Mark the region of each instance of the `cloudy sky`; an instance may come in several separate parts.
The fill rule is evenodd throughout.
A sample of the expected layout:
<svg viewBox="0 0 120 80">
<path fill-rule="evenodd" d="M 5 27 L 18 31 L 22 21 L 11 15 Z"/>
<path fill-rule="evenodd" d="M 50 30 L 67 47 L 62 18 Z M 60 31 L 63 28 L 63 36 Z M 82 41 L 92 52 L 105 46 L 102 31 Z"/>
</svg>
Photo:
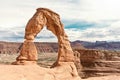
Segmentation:
<svg viewBox="0 0 120 80">
<path fill-rule="evenodd" d="M 24 29 L 28 21 L 33 15 L 38 7 L 45 7 L 50 9 L 60 14 L 62 22 L 64 23 L 65 29 L 66 32 L 69 37 L 70 41 L 80 40 L 91 41 L 120 41 L 120 0 L 0 0 L 0 41 L 23 41 L 24 33 Z M 43 41 L 47 42 L 51 41 L 52 42 L 57 41 L 56 37 L 49 31 L 44 28 L 38 35 L 35 41 Z"/>
</svg>

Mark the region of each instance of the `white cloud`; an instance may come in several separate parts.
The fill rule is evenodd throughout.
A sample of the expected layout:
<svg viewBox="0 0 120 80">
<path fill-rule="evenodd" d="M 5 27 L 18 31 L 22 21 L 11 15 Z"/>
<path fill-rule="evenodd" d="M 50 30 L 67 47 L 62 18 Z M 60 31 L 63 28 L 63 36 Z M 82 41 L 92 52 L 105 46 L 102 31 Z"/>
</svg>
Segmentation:
<svg viewBox="0 0 120 80">
<path fill-rule="evenodd" d="M 71 41 L 79 40 L 92 41 L 120 41 L 120 28 L 119 24 L 120 26 L 120 21 L 116 22 L 115 22 L 110 25 L 111 26 L 104 27 L 98 28 L 100 27 L 93 28 L 89 28 L 85 30 L 75 29 L 66 29 L 66 31 L 68 34 Z"/>
<path fill-rule="evenodd" d="M 71 28 L 73 29 L 65 29 L 66 32 L 70 41 L 80 40 L 91 41 L 106 41 L 104 40 L 109 41 L 120 41 L 120 28 L 119 30 L 120 21 L 116 22 L 115 22 L 110 25 L 111 26 L 104 27 L 98 28 L 100 27 L 92 28 L 94 27 L 86 29 L 85 30 L 77 29 Z M 11 41 L 22 41 L 24 40 L 23 36 L 24 38 L 24 27 L 22 28 L 12 28 L 8 30 L 0 30 L 0 34 L 1 34 L 0 40 Z M 37 35 L 37 38 L 36 36 L 35 41 L 40 42 L 57 42 L 57 39 L 55 35 L 50 31 L 45 28 Z"/>
<path fill-rule="evenodd" d="M 56 12 L 60 14 L 62 20 L 70 20 L 70 22 L 64 24 L 69 25 L 71 22 L 72 20 L 73 22 L 80 21 L 84 21 L 89 22 L 100 23 L 104 21 L 105 23 L 109 23 L 105 21 L 109 21 L 110 26 L 91 28 L 84 30 L 76 29 L 78 30 L 72 29 L 66 29 L 66 32 L 69 36 L 70 40 L 76 40 L 76 39 L 93 41 L 98 40 L 120 40 L 119 32 L 120 26 L 119 27 L 120 23 L 119 21 L 120 19 L 120 0 L 61 0 L 38 0 L 11 0 L 13 1 L 7 0 L 0 0 L 0 28 L 1 26 L 0 32 L 5 31 L 2 33 L 0 33 L 0 35 L 2 34 L 1 38 L 0 39 L 0 40 L 4 40 L 2 38 L 7 35 L 9 36 L 13 36 L 14 33 L 14 36 L 24 36 L 24 27 L 21 26 L 25 26 L 28 21 L 36 11 L 35 9 L 39 7 L 46 7 L 51 9 Z M 53 36 L 51 32 L 50 34 L 48 31 L 43 30 L 38 36 L 43 36 L 41 35 L 46 34 L 46 38 L 48 36 Z M 49 41 L 57 41 L 57 39 L 51 38 L 50 37 Z M 48 41 L 47 39 L 43 39 L 39 41 Z M 40 39 L 35 39 L 38 40 Z"/>
<path fill-rule="evenodd" d="M 52 1 L 48 0 L 14 0 L 10 1 L 6 0 L 0 0 L 0 10 L 1 16 L 0 14 L 1 19 L 0 20 L 1 24 L 0 25 L 18 25 L 25 25 L 29 19 L 34 13 L 36 8 L 41 7 L 46 7 L 51 9 L 55 11 L 61 15 L 62 19 L 77 20 L 83 20 L 93 22 L 98 22 L 102 20 L 119 20 L 120 18 L 120 4 L 119 6 L 120 0 L 73 0 L 75 1 L 71 0 L 50 0 Z"/>
<path fill-rule="evenodd" d="M 81 16 L 81 18 L 87 20 L 88 21 L 92 21 L 97 22 L 103 20 L 119 20 L 120 18 L 120 14 L 119 16 L 120 12 L 120 8 L 119 10 L 120 6 L 120 0 L 81 0 L 81 6 L 79 7 L 82 7 L 83 11 L 80 12 Z"/>
<path fill-rule="evenodd" d="M 12 26 L 19 25 L 17 26 L 24 25 L 27 23 L 27 22 L 32 16 L 35 12 L 36 10 L 36 8 L 42 7 L 46 7 L 51 9 L 57 12 L 65 17 L 66 15 L 66 18 L 69 17 L 67 13 L 72 14 L 72 13 L 73 12 L 69 10 L 73 9 L 73 11 L 77 2 L 79 2 L 79 0 L 71 1 L 73 0 L 67 0 L 63 1 L 57 0 L 50 0 L 52 1 L 46 0 L 14 0 L 10 1 L 6 0 L 0 0 L 0 14 L 1 12 L 0 19 L 0 26 Z M 72 3 L 75 2 L 76 2 L 76 3 Z M 71 13 L 69 13 L 70 11 Z"/>
<path fill-rule="evenodd" d="M 1 21 L 5 24 L 5 22 L 10 23 L 8 24 L 13 24 L 17 25 L 18 24 L 20 25 L 21 23 L 25 24 L 28 20 L 34 13 L 36 8 L 41 7 L 46 7 L 51 9 L 57 12 L 61 15 L 62 19 L 81 20 L 89 21 L 93 22 L 97 22 L 103 20 L 113 20 L 120 19 L 120 4 L 119 6 L 120 0 L 73 0 L 63 0 L 65 1 L 57 0 L 50 0 L 52 1 L 46 0 L 35 0 L 37 1 L 30 0 L 26 0 L 22 1 L 18 0 L 9 1 L 7 0 L 3 0 L 5 1 L 0 1 L 1 5 L 0 6 L 0 13 L 1 13 L 0 17 L 2 17 Z"/>
</svg>

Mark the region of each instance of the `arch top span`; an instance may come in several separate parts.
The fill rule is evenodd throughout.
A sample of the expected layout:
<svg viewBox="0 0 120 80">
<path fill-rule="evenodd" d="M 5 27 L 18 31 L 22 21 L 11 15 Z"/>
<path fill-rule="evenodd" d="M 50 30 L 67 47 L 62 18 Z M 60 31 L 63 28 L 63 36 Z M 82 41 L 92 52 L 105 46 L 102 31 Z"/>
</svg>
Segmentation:
<svg viewBox="0 0 120 80">
<path fill-rule="evenodd" d="M 55 12 L 47 8 L 37 8 L 36 10 L 38 11 L 36 12 L 47 11 L 56 15 L 58 16 L 60 15 Z"/>
</svg>

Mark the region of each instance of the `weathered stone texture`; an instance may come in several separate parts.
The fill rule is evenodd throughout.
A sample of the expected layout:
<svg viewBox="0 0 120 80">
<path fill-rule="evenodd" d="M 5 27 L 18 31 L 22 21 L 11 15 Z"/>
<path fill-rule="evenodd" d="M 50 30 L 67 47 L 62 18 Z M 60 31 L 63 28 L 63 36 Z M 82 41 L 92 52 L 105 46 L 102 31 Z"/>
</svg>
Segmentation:
<svg viewBox="0 0 120 80">
<path fill-rule="evenodd" d="M 119 74 L 120 72 L 120 60 L 119 62 L 120 58 L 120 54 L 119 56 L 120 53 L 116 51 L 104 51 L 100 50 L 84 49 L 80 49 L 76 51 L 79 52 L 74 54 L 76 55 L 80 55 L 79 61 L 81 61 L 82 67 L 82 72 L 85 74 L 81 77 L 85 77 L 98 76 L 108 75 Z M 81 72 L 81 68 L 80 71 L 77 72 Z"/>
<path fill-rule="evenodd" d="M 45 79 L 42 80 L 80 80 L 80 76 L 79 78 L 76 68 L 74 64 L 74 55 L 67 36 L 64 30 L 63 24 L 62 24 L 60 20 L 60 16 L 56 13 L 48 9 L 44 8 L 38 8 L 36 13 L 34 15 L 29 21 L 26 27 L 25 32 L 25 40 L 23 44 L 21 49 L 20 54 L 17 58 L 16 60 L 18 61 L 11 63 L 14 64 L 19 64 L 17 65 L 22 64 L 22 65 L 31 64 L 36 64 L 37 56 L 37 51 L 35 46 L 33 42 L 34 39 L 37 35 L 43 28 L 45 26 L 47 26 L 47 29 L 53 32 L 53 34 L 55 34 L 58 39 L 58 47 L 59 45 L 58 52 L 58 57 L 56 62 L 52 65 L 53 71 L 50 71 L 52 72 L 50 73 L 55 72 L 55 76 L 54 73 L 52 75 L 54 75 L 53 79 L 49 79 L 51 75 L 48 75 L 49 77 L 48 77 Z"/>
<path fill-rule="evenodd" d="M 19 57 L 18 56 L 17 61 L 19 58 L 19 61 L 24 59 L 25 60 L 29 61 L 36 60 L 36 53 L 38 53 L 34 50 L 36 50 L 34 47 L 34 42 L 33 44 L 32 42 L 34 39 L 37 35 L 43 28 L 46 24 L 48 30 L 52 31 L 53 33 L 54 34 L 55 34 L 58 39 L 58 47 L 59 45 L 58 54 L 58 58 L 56 62 L 58 64 L 60 62 L 72 62 L 74 61 L 74 57 L 72 49 L 70 45 L 70 43 L 66 34 L 64 30 L 63 24 L 61 23 L 60 18 L 58 14 L 48 9 L 44 8 L 38 8 L 36 13 L 34 15 L 29 21 L 26 27 L 25 32 L 25 41 L 21 50 Z M 30 41 L 31 41 L 31 42 L 27 42 Z M 33 46 L 33 47 L 29 47 L 32 46 Z M 33 48 L 32 50 L 30 49 Z"/>
</svg>

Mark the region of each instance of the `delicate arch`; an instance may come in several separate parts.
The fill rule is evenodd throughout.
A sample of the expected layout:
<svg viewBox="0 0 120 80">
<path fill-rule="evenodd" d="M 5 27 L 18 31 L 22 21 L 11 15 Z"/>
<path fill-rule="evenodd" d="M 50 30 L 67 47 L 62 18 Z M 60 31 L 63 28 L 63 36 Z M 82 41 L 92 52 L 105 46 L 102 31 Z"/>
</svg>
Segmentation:
<svg viewBox="0 0 120 80">
<path fill-rule="evenodd" d="M 65 35 L 64 27 L 61 21 L 60 20 L 60 16 L 56 13 L 46 8 L 38 8 L 37 11 L 29 21 L 27 24 L 25 31 L 25 41 L 22 47 L 20 54 L 17 58 L 17 62 L 18 60 L 19 62 L 24 60 L 25 61 L 36 61 L 37 59 L 37 55 L 36 48 L 33 42 L 34 39 L 37 35 L 43 28 L 45 26 L 47 26 L 47 29 L 51 31 L 52 31 L 53 34 L 55 34 L 58 40 L 59 49 L 58 50 L 58 58 L 56 62 L 58 63 L 59 62 L 72 62 L 74 61 L 74 57 L 72 49 L 70 45 L 70 43 L 66 34 Z"/>
</svg>

